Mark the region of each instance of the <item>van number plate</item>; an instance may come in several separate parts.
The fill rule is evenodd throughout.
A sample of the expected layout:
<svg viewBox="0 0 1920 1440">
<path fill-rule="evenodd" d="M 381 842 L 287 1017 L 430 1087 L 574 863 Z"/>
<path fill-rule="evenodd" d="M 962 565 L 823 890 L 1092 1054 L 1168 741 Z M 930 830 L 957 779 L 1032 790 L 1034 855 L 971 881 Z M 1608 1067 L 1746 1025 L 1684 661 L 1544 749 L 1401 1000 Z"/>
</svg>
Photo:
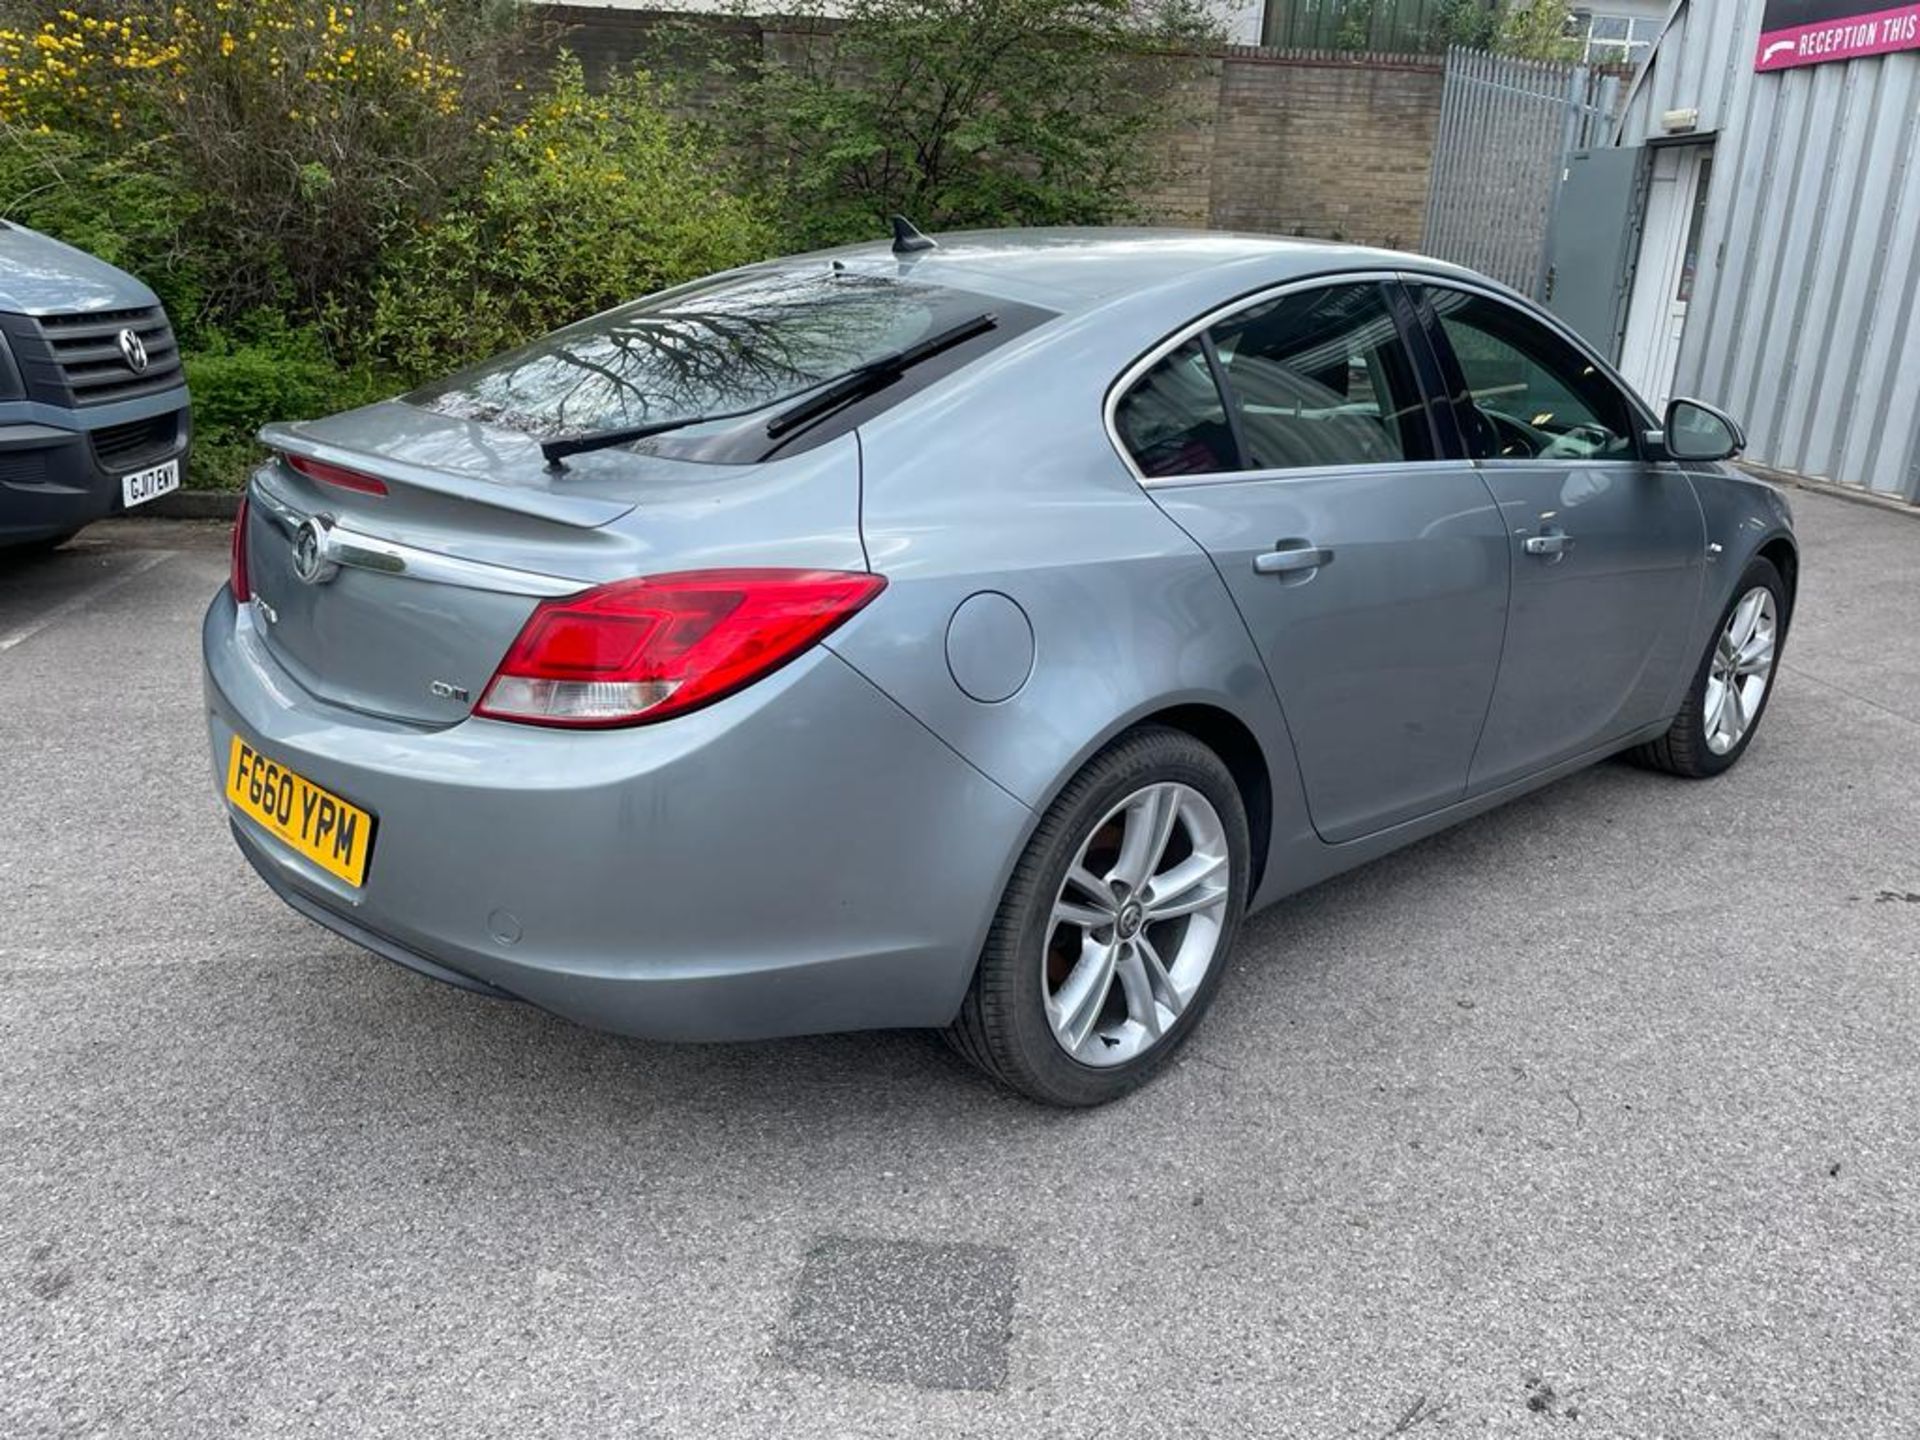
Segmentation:
<svg viewBox="0 0 1920 1440">
<path fill-rule="evenodd" d="M 174 459 L 122 477 L 123 507 L 129 509 L 180 488 L 180 460 Z"/>
</svg>

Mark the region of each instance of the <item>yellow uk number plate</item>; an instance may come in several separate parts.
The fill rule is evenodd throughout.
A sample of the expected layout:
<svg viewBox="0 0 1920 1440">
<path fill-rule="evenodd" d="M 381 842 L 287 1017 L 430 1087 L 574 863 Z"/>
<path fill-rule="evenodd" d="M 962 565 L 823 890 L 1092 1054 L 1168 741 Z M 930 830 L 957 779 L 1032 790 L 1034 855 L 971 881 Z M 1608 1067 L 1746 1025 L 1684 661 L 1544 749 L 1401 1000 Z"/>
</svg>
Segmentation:
<svg viewBox="0 0 1920 1440">
<path fill-rule="evenodd" d="M 373 817 L 255 750 L 237 736 L 231 745 L 226 791 L 228 801 L 309 860 L 357 888 L 364 881 L 373 830 Z"/>
</svg>

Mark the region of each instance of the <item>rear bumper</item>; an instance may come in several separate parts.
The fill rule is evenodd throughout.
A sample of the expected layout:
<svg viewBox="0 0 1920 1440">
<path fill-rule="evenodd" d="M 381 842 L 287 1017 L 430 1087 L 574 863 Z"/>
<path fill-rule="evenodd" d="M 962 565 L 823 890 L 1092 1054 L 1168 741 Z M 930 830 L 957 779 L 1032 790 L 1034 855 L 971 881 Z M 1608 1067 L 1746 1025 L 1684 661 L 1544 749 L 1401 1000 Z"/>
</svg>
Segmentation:
<svg viewBox="0 0 1920 1440">
<path fill-rule="evenodd" d="M 0 545 L 29 542 L 63 534 L 123 509 L 121 477 L 173 458 L 184 463 L 191 438 L 186 393 L 183 389 L 84 415 L 89 429 L 77 429 L 33 419 L 0 423 Z M 154 430 L 150 443 L 103 454 L 95 436 L 137 431 L 149 424 Z M 60 411 L 69 421 L 82 417 Z"/>
<path fill-rule="evenodd" d="M 229 818 L 246 857 L 294 908 L 373 951 L 455 983 L 514 996 L 595 1028 L 662 1039 L 729 1040 L 878 1027 L 945 1025 L 957 1011 L 1001 888 L 1033 817 L 827 650 L 818 649 L 729 700 L 653 728 L 577 734 L 472 719 L 437 731 L 371 719 L 312 698 L 266 652 L 252 620 L 222 589 L 203 623 L 207 704 L 214 773 L 223 777 L 233 735 L 373 813 L 377 820 L 366 883 L 356 891 L 318 869 L 236 811 Z"/>
</svg>

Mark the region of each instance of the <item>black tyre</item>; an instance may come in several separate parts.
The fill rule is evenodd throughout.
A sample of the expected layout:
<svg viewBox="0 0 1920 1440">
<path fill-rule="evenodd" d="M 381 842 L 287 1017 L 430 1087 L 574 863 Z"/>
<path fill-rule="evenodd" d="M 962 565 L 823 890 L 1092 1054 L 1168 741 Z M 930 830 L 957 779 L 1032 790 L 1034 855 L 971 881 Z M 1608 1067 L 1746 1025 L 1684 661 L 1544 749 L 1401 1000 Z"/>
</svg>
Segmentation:
<svg viewBox="0 0 1920 1440">
<path fill-rule="evenodd" d="M 1629 753 L 1633 760 L 1648 767 L 1687 778 L 1709 778 L 1725 772 L 1738 762 L 1756 734 L 1773 690 L 1773 682 L 1790 615 L 1788 595 L 1776 567 L 1765 558 L 1756 558 L 1748 565 L 1715 626 L 1686 699 L 1668 734 Z"/>
<path fill-rule="evenodd" d="M 1150 725 L 1127 733 L 1087 764 L 1049 808 L 1014 870 L 962 1009 L 946 1038 L 959 1053 L 1008 1086 L 1044 1103 L 1081 1108 L 1108 1102 L 1136 1088 L 1164 1064 L 1192 1030 L 1221 980 L 1246 904 L 1250 882 L 1250 840 L 1245 808 L 1232 775 L 1214 752 L 1185 732 Z"/>
</svg>

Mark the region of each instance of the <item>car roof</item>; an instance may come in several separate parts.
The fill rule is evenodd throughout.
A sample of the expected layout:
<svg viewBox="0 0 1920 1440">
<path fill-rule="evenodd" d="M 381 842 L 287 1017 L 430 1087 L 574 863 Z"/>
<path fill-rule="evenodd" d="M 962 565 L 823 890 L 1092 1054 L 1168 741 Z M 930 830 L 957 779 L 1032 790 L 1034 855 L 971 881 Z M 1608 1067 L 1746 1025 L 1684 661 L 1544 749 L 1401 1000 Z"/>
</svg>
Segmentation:
<svg viewBox="0 0 1920 1440">
<path fill-rule="evenodd" d="M 896 256 L 884 240 L 801 257 L 802 261 L 834 260 L 852 269 L 900 275 L 1019 300 L 1065 313 L 1091 310 L 1113 300 L 1164 288 L 1191 288 L 1197 274 L 1217 275 L 1223 296 L 1291 278 L 1358 270 L 1410 270 L 1438 274 L 1468 275 L 1457 267 L 1401 251 L 1336 242 L 1230 232 L 1136 228 L 1074 228 L 1064 227 L 973 231 L 935 235 L 936 249 Z"/>
</svg>

